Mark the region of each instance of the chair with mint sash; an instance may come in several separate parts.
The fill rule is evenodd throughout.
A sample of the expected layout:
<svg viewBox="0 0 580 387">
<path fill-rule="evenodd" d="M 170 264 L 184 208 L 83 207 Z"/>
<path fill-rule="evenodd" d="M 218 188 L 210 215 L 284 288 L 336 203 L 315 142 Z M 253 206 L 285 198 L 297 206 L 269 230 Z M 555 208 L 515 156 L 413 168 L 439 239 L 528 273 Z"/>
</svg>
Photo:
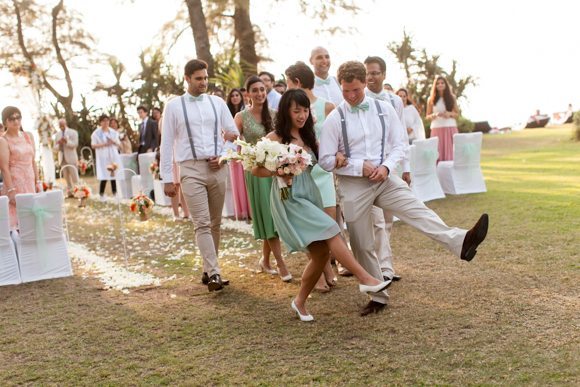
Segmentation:
<svg viewBox="0 0 580 387">
<path fill-rule="evenodd" d="M 0 286 L 7 285 L 12 285 L 22 283 L 21 279 L 16 252 L 14 244 L 10 234 L 9 208 L 8 203 L 9 200 L 7 196 L 0 196 Z"/>
<path fill-rule="evenodd" d="M 423 140 L 415 140 L 410 147 L 410 157 L 411 175 L 412 179 L 411 188 L 417 198 L 424 202 L 437 199 L 444 198 L 445 196 L 439 181 L 437 174 L 438 144 L 438 136 Z"/>
<path fill-rule="evenodd" d="M 148 153 L 143 153 L 138 156 L 139 171 L 141 178 L 140 182 L 142 191 L 149 197 L 151 191 L 154 190 L 153 176 L 150 170 L 151 164 L 156 161 L 156 152 L 150 152 Z M 132 193 L 136 194 L 139 192 L 134 192 Z"/>
<path fill-rule="evenodd" d="M 16 207 L 20 230 L 17 249 L 18 253 L 18 258 L 22 282 L 27 282 L 64 277 L 73 275 L 72 268 L 67 250 L 67 245 L 63 229 L 63 219 L 62 215 L 63 197 L 62 191 L 57 190 L 36 194 L 22 194 L 16 195 Z"/>
<path fill-rule="evenodd" d="M 134 195 L 132 187 L 131 180 L 133 176 L 138 174 L 137 154 L 136 152 L 131 154 L 120 154 L 120 163 L 119 170 L 116 175 L 117 187 L 120 197 L 124 199 L 129 199 Z"/>
<path fill-rule="evenodd" d="M 474 133 L 468 133 L 456 134 L 453 136 L 454 150 L 454 161 L 443 161 L 438 164 L 437 169 L 438 177 L 444 192 L 447 194 L 465 194 L 486 192 L 487 191 L 480 164 L 480 155 L 482 143 L 482 132 L 476 132 Z"/>
</svg>

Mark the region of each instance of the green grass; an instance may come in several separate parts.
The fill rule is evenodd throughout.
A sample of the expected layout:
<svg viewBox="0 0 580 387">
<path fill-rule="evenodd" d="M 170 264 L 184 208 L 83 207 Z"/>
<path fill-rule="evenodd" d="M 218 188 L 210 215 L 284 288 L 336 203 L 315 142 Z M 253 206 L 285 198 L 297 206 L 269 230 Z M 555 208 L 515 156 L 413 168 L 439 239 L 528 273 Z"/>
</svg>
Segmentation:
<svg viewBox="0 0 580 387">
<path fill-rule="evenodd" d="M 192 232 L 188 225 L 171 223 L 159 216 L 146 223 L 128 222 L 132 267 L 164 277 L 177 276 L 158 288 L 133 289 L 129 294 L 104 290 L 95 278 L 75 277 L 0 288 L 0 384 L 75 384 L 300 385 L 309 384 L 338 385 L 434 384 L 579 385 L 579 341 L 580 143 L 570 142 L 571 126 L 484 137 L 483 167 L 488 193 L 450 197 L 428 203 L 447 223 L 468 228 L 483 211 L 490 213 L 490 231 L 476 258 L 470 264 L 459 260 L 406 225 L 396 223 L 393 238 L 396 269 L 404 278 L 389 289 L 390 305 L 382 314 L 360 318 L 358 312 L 367 299 L 356 291 L 355 280 L 339 278 L 339 286 L 328 294 L 313 294 L 307 306 L 317 320 L 312 324 L 299 323 L 288 306 L 298 287 L 298 281 L 288 285 L 273 277 L 252 272 L 260 245 L 242 235 L 224 232 L 222 268 L 233 284 L 220 294 L 209 294 L 200 283 L 199 257 L 192 253 L 179 260 L 167 260 L 183 248 L 193 251 Z M 77 211 L 72 202 L 67 202 L 72 238 L 107 256 L 122 260 L 119 226 L 113 206 L 94 202 L 84 211 Z M 287 260 L 294 277 L 298 277 L 306 259 L 302 254 L 293 254 Z"/>
</svg>

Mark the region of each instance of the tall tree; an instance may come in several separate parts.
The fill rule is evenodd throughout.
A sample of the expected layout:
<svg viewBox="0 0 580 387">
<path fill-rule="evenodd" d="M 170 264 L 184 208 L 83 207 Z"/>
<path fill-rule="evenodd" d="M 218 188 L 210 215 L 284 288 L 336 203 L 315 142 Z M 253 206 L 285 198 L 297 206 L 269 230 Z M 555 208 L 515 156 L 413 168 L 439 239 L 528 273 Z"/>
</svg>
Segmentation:
<svg viewBox="0 0 580 387">
<path fill-rule="evenodd" d="M 238 43 L 239 51 L 239 60 L 242 65 L 242 68 L 246 77 L 253 74 L 256 74 L 258 65 L 260 59 L 256 50 L 256 43 L 255 32 L 250 17 L 250 0 L 235 0 L 234 25 L 235 36 Z"/>
<path fill-rule="evenodd" d="M 11 5 L 4 1 L 0 6 L 0 39 L 3 48 L 0 60 L 16 75 L 26 77 L 37 93 L 41 95 L 43 90 L 49 91 L 63 109 L 65 118 L 72 127 L 76 127 L 77 123 L 73 109 L 74 89 L 69 64 L 73 57 L 89 53 L 92 37 L 79 26 L 83 25 L 78 14 L 66 9 L 63 0 L 61 0 L 48 12 L 33 0 L 22 1 L 12 0 Z M 60 91 L 56 84 L 63 80 L 67 88 L 65 92 Z M 58 64 L 59 71 L 55 71 L 54 63 Z M 43 28 L 50 25 L 49 32 Z M 28 37 L 24 32 L 29 32 Z"/>
<path fill-rule="evenodd" d="M 208 29 L 204 12 L 201 0 L 185 0 L 188 9 L 190 22 L 196 48 L 196 52 L 197 58 L 201 59 L 208 63 L 208 73 L 210 77 L 214 77 L 214 61 L 211 53 L 208 33 Z"/>
</svg>

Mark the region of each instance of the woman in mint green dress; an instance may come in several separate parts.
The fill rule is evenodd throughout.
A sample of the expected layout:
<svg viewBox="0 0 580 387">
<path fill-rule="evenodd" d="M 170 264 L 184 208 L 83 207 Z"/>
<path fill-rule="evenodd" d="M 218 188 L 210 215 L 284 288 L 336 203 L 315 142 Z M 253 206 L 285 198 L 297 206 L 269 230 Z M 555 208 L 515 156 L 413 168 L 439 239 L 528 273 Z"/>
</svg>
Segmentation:
<svg viewBox="0 0 580 387">
<path fill-rule="evenodd" d="M 271 213 L 269 197 L 272 183 L 272 177 L 255 177 L 249 172 L 245 172 L 246 183 L 252 216 L 252 224 L 255 238 L 263 241 L 262 251 L 263 255 L 257 264 L 264 273 L 278 274 L 285 283 L 291 281 L 292 277 L 288 271 L 282 256 L 280 241 L 276 232 Z M 272 117 L 275 112 L 269 109 L 265 85 L 259 77 L 253 76 L 246 81 L 246 88 L 251 101 L 251 107 L 245 109 L 235 115 L 234 120 L 241 134 L 248 143 L 255 144 L 273 129 Z M 277 264 L 278 272 L 270 267 L 270 253 L 274 254 Z"/>
<path fill-rule="evenodd" d="M 334 219 L 324 212 L 320 192 L 311 176 L 311 167 L 298 176 L 287 175 L 282 177 L 290 188 L 290 196 L 284 200 L 280 198 L 280 190 L 277 179 L 273 179 L 270 197 L 273 221 L 280 236 L 289 251 L 309 251 L 310 258 L 303 273 L 299 292 L 291 305 L 301 321 L 313 321 L 313 317 L 306 312 L 305 301 L 320 277 L 329 258 L 329 249 L 334 254 L 335 258 L 357 277 L 360 283 L 359 288 L 363 293 L 380 291 L 387 287 L 388 282 L 381 282 L 369 275 L 355 259 L 340 235 L 340 230 Z M 287 91 L 282 97 L 276 119 L 276 127 L 274 132 L 270 132 L 266 137 L 284 144 L 292 143 L 298 145 L 311 152 L 315 161 L 318 148 L 313 127 L 313 120 L 310 114 L 310 101 L 304 91 L 298 89 Z M 274 174 L 263 167 L 253 167 L 252 174 L 261 177 L 270 177 Z"/>
<path fill-rule="evenodd" d="M 315 76 L 312 70 L 303 62 L 297 62 L 286 69 L 285 73 L 289 89 L 302 89 L 309 98 L 311 103 L 310 107 L 314 122 L 314 128 L 317 140 L 319 138 L 322 127 L 327 115 L 334 109 L 335 105 L 327 101 L 314 95 L 312 91 L 315 81 Z M 316 164 L 311 171 L 311 175 L 321 194 L 324 210 L 332 219 L 337 219 L 336 203 L 336 194 L 333 174 L 324 170 Z M 315 286 L 315 290 L 322 292 L 328 292 L 336 283 L 336 278 L 329 260 L 328 264 L 325 267 L 323 274 Z"/>
</svg>

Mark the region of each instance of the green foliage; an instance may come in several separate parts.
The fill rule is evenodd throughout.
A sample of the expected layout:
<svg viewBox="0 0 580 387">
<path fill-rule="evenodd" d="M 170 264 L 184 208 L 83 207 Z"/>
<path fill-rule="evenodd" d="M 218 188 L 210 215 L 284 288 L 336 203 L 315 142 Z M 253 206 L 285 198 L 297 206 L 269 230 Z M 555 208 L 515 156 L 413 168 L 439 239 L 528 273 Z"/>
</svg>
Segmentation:
<svg viewBox="0 0 580 387">
<path fill-rule="evenodd" d="M 575 130 L 574 137 L 576 141 L 580 141 L 580 111 L 576 111 L 578 112 L 575 112 L 573 117 L 573 121 L 575 128 Z"/>
<path fill-rule="evenodd" d="M 434 80 L 438 75 L 442 75 L 446 78 L 458 100 L 458 105 L 461 98 L 465 98 L 465 92 L 468 87 L 476 85 L 476 79 L 470 75 L 458 79 L 457 68 L 457 61 L 453 59 L 451 71 L 448 71 L 439 64 L 440 56 L 429 54 L 426 49 L 416 49 L 413 45 L 412 36 L 408 34 L 404 30 L 402 39 L 400 43 L 395 41 L 388 44 L 388 48 L 394 55 L 406 74 L 407 82 L 406 88 L 410 96 L 416 103 L 422 112 L 426 112 L 427 101 L 429 97 Z"/>
<path fill-rule="evenodd" d="M 240 63 L 235 59 L 236 53 L 234 49 L 229 51 L 216 55 L 215 60 L 215 76 L 210 81 L 225 91 L 226 95 L 231 89 L 236 88 L 244 87 L 246 77 L 244 75 L 250 65 L 244 63 Z"/>
</svg>

